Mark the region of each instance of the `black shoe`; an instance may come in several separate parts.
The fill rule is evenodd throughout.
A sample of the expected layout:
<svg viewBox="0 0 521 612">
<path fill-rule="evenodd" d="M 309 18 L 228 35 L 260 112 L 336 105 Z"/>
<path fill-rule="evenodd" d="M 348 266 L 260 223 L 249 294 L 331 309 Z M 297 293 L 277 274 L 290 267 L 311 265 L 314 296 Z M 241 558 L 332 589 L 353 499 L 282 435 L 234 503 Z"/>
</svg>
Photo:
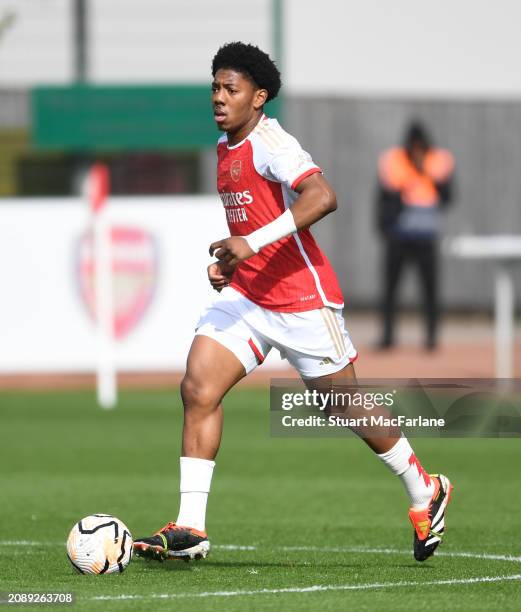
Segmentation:
<svg viewBox="0 0 521 612">
<path fill-rule="evenodd" d="M 188 561 L 192 559 L 198 560 L 204 558 L 208 555 L 210 548 L 210 544 L 206 532 L 199 531 L 194 528 L 179 526 L 170 521 L 168 524 L 151 537 L 141 538 L 134 541 L 133 547 L 134 553 L 138 556 L 161 561 L 174 558 L 181 559 Z"/>
<path fill-rule="evenodd" d="M 445 511 L 450 499 L 453 487 L 449 480 L 445 475 L 432 475 L 431 477 L 435 485 L 435 490 L 428 508 L 421 510 L 409 509 L 409 517 L 415 529 L 414 536 L 414 556 L 417 561 L 423 561 L 431 556 L 442 541 L 445 528 Z"/>
</svg>

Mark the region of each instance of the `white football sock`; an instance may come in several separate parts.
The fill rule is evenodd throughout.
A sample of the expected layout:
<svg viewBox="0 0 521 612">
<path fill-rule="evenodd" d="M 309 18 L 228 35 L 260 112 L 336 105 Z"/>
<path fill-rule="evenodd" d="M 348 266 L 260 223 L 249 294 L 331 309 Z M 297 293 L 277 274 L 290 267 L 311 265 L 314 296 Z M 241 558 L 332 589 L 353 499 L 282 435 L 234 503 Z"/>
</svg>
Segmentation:
<svg viewBox="0 0 521 612">
<path fill-rule="evenodd" d="M 205 518 L 207 502 L 209 492 L 215 463 L 214 461 L 204 459 L 187 457 L 180 457 L 180 507 L 176 524 L 182 526 L 192 527 L 200 531 L 205 531 Z"/>
<path fill-rule="evenodd" d="M 416 510 L 423 509 L 427 507 L 434 492 L 434 483 L 428 474 L 425 472 L 408 441 L 405 437 L 401 437 L 397 443 L 388 451 L 378 456 L 389 468 L 395 475 L 399 476 L 410 498 L 411 507 Z"/>
</svg>

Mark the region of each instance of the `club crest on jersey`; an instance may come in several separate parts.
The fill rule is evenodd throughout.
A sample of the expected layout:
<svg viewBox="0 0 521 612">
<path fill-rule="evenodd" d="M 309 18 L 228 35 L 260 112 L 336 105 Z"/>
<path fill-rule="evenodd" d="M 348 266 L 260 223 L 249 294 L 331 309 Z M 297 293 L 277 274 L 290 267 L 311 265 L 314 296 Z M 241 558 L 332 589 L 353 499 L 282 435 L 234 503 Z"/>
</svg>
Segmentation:
<svg viewBox="0 0 521 612">
<path fill-rule="evenodd" d="M 158 264 L 156 240 L 150 233 L 140 228 L 125 226 L 113 226 L 111 233 L 112 267 L 113 275 L 113 298 L 114 310 L 113 321 L 115 337 L 120 339 L 126 336 L 142 319 L 153 298 L 158 280 Z M 78 245 L 78 260 L 79 286 L 81 297 L 91 317 L 96 319 L 96 268 L 94 258 L 92 231 L 88 231 L 80 237 Z"/>
<path fill-rule="evenodd" d="M 238 182 L 240 178 L 242 169 L 242 161 L 240 160 L 234 160 L 231 165 L 230 170 L 230 175 L 232 179 L 234 182 Z"/>
</svg>

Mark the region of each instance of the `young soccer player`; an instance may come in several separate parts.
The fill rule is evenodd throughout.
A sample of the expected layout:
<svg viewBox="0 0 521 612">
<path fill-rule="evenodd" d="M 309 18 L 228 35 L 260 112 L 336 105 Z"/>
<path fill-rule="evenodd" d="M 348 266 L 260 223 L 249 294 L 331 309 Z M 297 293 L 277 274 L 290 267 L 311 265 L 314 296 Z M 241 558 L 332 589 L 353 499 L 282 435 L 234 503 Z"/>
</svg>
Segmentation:
<svg viewBox="0 0 521 612">
<path fill-rule="evenodd" d="M 176 522 L 170 522 L 153 536 L 135 540 L 134 549 L 137 555 L 161 560 L 170 557 L 203 558 L 211 548 L 205 528 L 206 505 L 223 425 L 222 399 L 237 382 L 261 364 L 272 347 L 279 349 L 310 387 L 326 379 L 356 380 L 352 362 L 358 357 L 342 318 L 343 298 L 334 271 L 307 228 L 337 208 L 336 195 L 319 168 L 294 138 L 263 113 L 264 104 L 277 96 L 281 84 L 279 72 L 270 57 L 255 46 L 237 42 L 222 46 L 212 60 L 212 101 L 216 125 L 224 134 L 218 141 L 217 185 L 232 236 L 210 244 L 210 253 L 218 259 L 208 267 L 209 282 L 219 292 L 214 302 L 202 313 L 188 357 L 186 373 L 180 387 L 184 408 L 184 423 L 180 464 L 180 508 Z M 452 487 L 445 475 L 427 475 L 406 439 L 397 431 L 389 438 L 356 432 L 403 483 L 410 499 L 409 516 L 414 527 L 414 556 L 419 562 L 431 556 L 443 537 L 445 511 Z"/>
</svg>

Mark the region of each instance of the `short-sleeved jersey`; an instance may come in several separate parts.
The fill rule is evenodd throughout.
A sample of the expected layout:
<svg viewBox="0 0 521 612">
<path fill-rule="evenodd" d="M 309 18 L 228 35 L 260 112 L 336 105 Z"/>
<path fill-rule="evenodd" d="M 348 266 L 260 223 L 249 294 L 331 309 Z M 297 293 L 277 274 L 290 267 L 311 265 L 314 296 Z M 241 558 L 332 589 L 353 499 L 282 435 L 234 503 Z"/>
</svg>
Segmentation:
<svg viewBox="0 0 521 612">
<path fill-rule="evenodd" d="M 244 236 L 273 221 L 292 205 L 299 195 L 295 190 L 306 177 L 321 170 L 301 147 L 296 139 L 284 131 L 276 120 L 264 116 L 243 142 L 233 146 L 228 146 L 226 134 L 220 138 L 218 144 L 218 161 L 217 186 L 225 211 L 231 236 Z M 327 306 L 338 308 L 343 306 L 342 293 L 332 266 L 315 241 L 310 231 L 306 229 L 266 246 L 258 254 L 238 264 L 230 285 L 255 303 L 267 309 L 282 312 L 306 311 Z"/>
</svg>

